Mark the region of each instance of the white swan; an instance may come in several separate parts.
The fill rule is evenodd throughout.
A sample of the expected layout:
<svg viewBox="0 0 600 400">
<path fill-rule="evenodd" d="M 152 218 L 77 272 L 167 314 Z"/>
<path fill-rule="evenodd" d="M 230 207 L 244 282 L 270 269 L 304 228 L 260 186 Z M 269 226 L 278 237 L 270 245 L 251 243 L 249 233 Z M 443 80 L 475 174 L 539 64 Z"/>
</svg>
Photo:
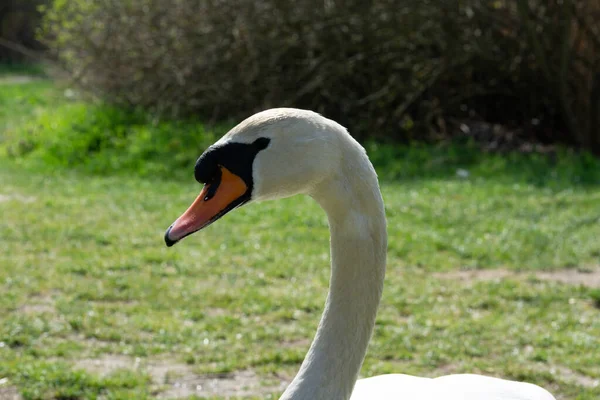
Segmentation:
<svg viewBox="0 0 600 400">
<path fill-rule="evenodd" d="M 189 209 L 166 231 L 165 240 L 169 247 L 186 236 L 207 226 L 234 208 L 247 202 L 286 197 L 300 193 L 312 196 L 327 213 L 330 228 L 332 267 L 330 289 L 315 338 L 297 375 L 282 395 L 283 400 L 555 400 L 549 392 L 535 385 L 475 375 L 450 375 L 432 379 L 395 374 L 357 380 L 372 332 L 382 292 L 385 270 L 387 238 L 384 208 L 376 173 L 363 148 L 349 135 L 344 127 L 313 112 L 294 109 L 272 109 L 254 115 L 239 124 L 203 153 L 196 164 L 195 178 L 206 185 Z"/>
</svg>

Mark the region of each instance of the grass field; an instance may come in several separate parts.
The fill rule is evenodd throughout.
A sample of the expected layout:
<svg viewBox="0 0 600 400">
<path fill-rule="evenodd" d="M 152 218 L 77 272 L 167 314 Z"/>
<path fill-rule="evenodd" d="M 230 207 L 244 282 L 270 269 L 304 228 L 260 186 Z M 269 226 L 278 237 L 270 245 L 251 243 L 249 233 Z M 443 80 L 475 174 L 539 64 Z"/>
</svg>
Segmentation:
<svg viewBox="0 0 600 400">
<path fill-rule="evenodd" d="M 312 200 L 302 197 L 244 207 L 168 250 L 161 239 L 165 229 L 188 206 L 200 189 L 192 178 L 192 163 L 187 172 L 175 171 L 176 179 L 132 172 L 102 175 L 10 159 L 5 154 L 0 160 L 0 399 L 18 395 L 26 399 L 106 399 L 206 397 L 277 398 L 300 364 L 317 325 L 329 282 L 328 233 L 325 215 Z M 436 166 L 431 162 L 408 164 L 390 149 L 374 149 L 372 155 L 382 172 L 390 239 L 386 286 L 376 328 L 361 375 L 401 372 L 429 376 L 462 372 L 474 372 L 537 383 L 551 390 L 560 399 L 599 399 L 600 390 L 600 185 L 573 154 L 548 164 L 533 156 L 484 156 L 465 166 L 470 176 L 455 171 L 461 164 Z M 0 84 L 0 145 L 57 104 L 46 97 L 57 94 L 49 81 L 18 82 L 5 78 Z M 418 154 L 436 159 L 441 149 L 421 148 Z"/>
</svg>

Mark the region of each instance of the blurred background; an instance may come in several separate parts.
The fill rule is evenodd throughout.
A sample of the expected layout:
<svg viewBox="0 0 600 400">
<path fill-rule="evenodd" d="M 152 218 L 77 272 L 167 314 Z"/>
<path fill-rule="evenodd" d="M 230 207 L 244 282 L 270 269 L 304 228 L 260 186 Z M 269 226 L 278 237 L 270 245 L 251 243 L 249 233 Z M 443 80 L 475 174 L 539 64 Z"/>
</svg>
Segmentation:
<svg viewBox="0 0 600 400">
<path fill-rule="evenodd" d="M 78 0 L 65 1 L 23 0 L 1 2 L 0 58 L 1 62 L 31 62 L 32 51 L 51 62 L 77 86 L 114 104 L 138 107 L 171 116 L 198 116 L 212 120 L 239 119 L 266 107 L 291 106 L 316 110 L 346 125 L 356 137 L 394 141 L 433 140 L 467 134 L 491 147 L 518 147 L 529 141 L 544 144 L 559 143 L 600 153 L 600 2 L 596 0 L 484 0 L 396 1 L 308 0 L 295 4 L 278 0 L 202 1 L 165 0 L 100 1 Z"/>
</svg>

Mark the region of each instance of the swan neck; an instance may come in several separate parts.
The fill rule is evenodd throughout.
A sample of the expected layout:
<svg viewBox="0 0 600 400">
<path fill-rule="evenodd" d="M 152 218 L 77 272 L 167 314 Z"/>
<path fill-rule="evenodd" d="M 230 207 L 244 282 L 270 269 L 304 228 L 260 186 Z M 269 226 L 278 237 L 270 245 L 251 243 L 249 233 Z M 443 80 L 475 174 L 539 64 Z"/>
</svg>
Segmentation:
<svg viewBox="0 0 600 400">
<path fill-rule="evenodd" d="M 338 176 L 315 190 L 313 196 L 327 213 L 331 237 L 331 275 L 329 291 L 324 310 L 316 335 L 298 374 L 283 395 L 280 400 L 349 400 L 363 361 L 372 333 L 383 287 L 387 242 L 384 206 L 374 169 L 363 151 L 358 154 L 361 161 L 340 169 Z M 357 171 L 357 164 L 364 169 Z"/>
</svg>

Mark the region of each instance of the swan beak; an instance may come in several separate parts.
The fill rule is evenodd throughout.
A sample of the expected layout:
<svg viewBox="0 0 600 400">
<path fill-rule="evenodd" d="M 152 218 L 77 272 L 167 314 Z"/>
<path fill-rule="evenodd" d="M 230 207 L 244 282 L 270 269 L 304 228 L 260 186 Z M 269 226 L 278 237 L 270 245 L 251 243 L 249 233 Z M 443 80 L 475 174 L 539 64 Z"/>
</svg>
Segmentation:
<svg viewBox="0 0 600 400">
<path fill-rule="evenodd" d="M 167 230 L 164 237 L 166 245 L 170 247 L 185 237 L 206 227 L 236 207 L 244 203 L 248 188 L 243 179 L 232 173 L 225 167 L 221 167 L 221 178 L 219 182 L 211 183 L 205 185 L 197 198 L 191 205 Z M 217 185 L 216 190 L 213 185 Z"/>
</svg>

